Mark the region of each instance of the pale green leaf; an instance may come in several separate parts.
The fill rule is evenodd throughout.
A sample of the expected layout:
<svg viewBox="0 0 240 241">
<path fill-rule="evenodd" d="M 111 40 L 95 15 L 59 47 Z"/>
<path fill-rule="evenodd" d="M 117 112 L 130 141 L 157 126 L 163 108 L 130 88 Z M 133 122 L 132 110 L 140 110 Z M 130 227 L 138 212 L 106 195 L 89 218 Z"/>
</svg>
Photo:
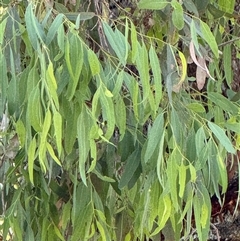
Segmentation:
<svg viewBox="0 0 240 241">
<path fill-rule="evenodd" d="M 223 65 L 226 81 L 229 87 L 231 88 L 231 86 L 233 79 L 232 61 L 232 54 L 231 47 L 233 47 L 229 44 L 225 46 L 224 45 L 223 54 Z"/>
<path fill-rule="evenodd" d="M 225 12 L 232 14 L 234 11 L 235 2 L 237 5 L 238 3 L 238 2 L 234 0 L 224 1 L 226 0 L 219 0 L 218 3 L 219 8 Z"/>
<path fill-rule="evenodd" d="M 160 102 L 162 98 L 162 76 L 161 69 L 159 61 L 159 59 L 155 50 L 153 46 L 151 45 L 149 52 L 150 65 L 152 69 L 153 73 L 154 81 L 155 99 L 155 103 L 156 111 L 160 103 Z"/>
<path fill-rule="evenodd" d="M 137 56 L 137 52 L 138 54 L 137 49 L 138 51 L 137 46 L 138 46 L 137 43 L 138 43 L 137 36 L 137 32 L 134 24 L 133 23 L 132 21 L 131 23 L 131 43 L 132 49 L 131 54 L 132 62 L 135 63 Z"/>
<path fill-rule="evenodd" d="M 35 131 L 40 132 L 42 131 L 42 113 L 40 99 L 40 91 L 37 85 L 32 91 L 28 99 L 28 108 L 27 106 L 28 119 Z"/>
<path fill-rule="evenodd" d="M 239 110 L 238 106 L 233 103 L 233 102 L 229 100 L 221 94 L 217 92 L 209 92 L 208 94 L 208 98 L 218 106 L 222 109 L 227 112 L 229 112 L 234 115 L 237 115 Z"/>
<path fill-rule="evenodd" d="M 200 20 L 200 26 L 203 39 L 205 40 L 210 47 L 214 54 L 217 59 L 219 56 L 218 45 L 217 45 L 215 37 L 213 35 L 212 31 L 210 29 L 209 25 L 208 25 L 204 22 Z"/>
<path fill-rule="evenodd" d="M 199 113 L 205 113 L 205 109 L 201 103 L 194 102 L 194 103 L 187 104 L 186 107 L 194 112 Z"/>
<path fill-rule="evenodd" d="M 54 112 L 53 117 L 53 121 L 55 133 L 57 148 L 59 156 L 61 155 L 62 149 L 62 117 L 60 113 L 58 112 Z"/>
<path fill-rule="evenodd" d="M 125 36 L 117 29 L 116 28 L 114 32 L 113 30 L 106 22 L 102 22 L 104 31 L 109 42 L 109 43 L 119 59 L 120 63 L 125 66 L 127 57 L 128 56 L 129 46 L 128 41 L 126 45 L 126 36 Z"/>
<path fill-rule="evenodd" d="M 51 125 L 52 117 L 50 110 L 48 109 L 47 111 L 44 119 L 42 131 L 40 136 L 39 153 L 39 159 L 42 169 L 43 167 L 44 172 L 46 172 L 46 152 L 47 138 L 49 130 Z"/>
<path fill-rule="evenodd" d="M 46 45 L 49 45 L 55 36 L 58 31 L 59 27 L 61 27 L 63 19 L 63 17 L 64 15 L 59 13 L 54 20 L 51 25 L 48 31 L 46 38 Z"/>
<path fill-rule="evenodd" d="M 104 135 L 107 141 L 108 140 L 112 137 L 115 127 L 115 121 L 114 108 L 113 101 L 111 97 L 107 97 L 105 94 L 106 88 L 104 92 L 104 90 L 101 91 L 100 100 L 103 111 L 104 119 L 104 121 L 107 121 L 107 129 L 105 134 Z"/>
<path fill-rule="evenodd" d="M 53 149 L 51 145 L 47 142 L 46 143 L 46 147 L 50 155 L 55 162 L 60 166 L 62 166 L 61 163 L 55 154 Z"/>
<path fill-rule="evenodd" d="M 34 184 L 33 177 L 34 162 L 35 158 L 36 146 L 36 141 L 35 136 L 31 141 L 28 148 L 28 166 L 29 178 L 31 183 Z"/>
<path fill-rule="evenodd" d="M 27 7 L 26 10 L 25 16 L 26 26 L 29 38 L 33 47 L 35 50 L 39 50 L 39 39 L 41 43 L 44 43 L 46 37 L 42 26 L 38 21 L 33 12 L 33 4 L 30 3 Z"/>
<path fill-rule="evenodd" d="M 48 67 L 46 73 L 46 81 L 48 86 L 48 90 L 51 98 L 52 98 L 55 104 L 56 109 L 59 110 L 59 104 L 57 92 L 57 84 L 54 73 L 53 66 L 52 62 L 49 62 Z"/>
<path fill-rule="evenodd" d="M 96 76 L 95 75 L 100 73 L 100 65 L 99 60 L 94 52 L 90 49 L 89 48 L 87 52 L 88 54 L 88 60 L 89 64 L 92 74 L 92 76 Z"/>
<path fill-rule="evenodd" d="M 175 27 L 179 30 L 181 30 L 184 26 L 183 9 L 180 3 L 176 0 L 172 0 L 171 2 L 172 8 L 173 6 L 172 19 L 173 23 Z"/>
<path fill-rule="evenodd" d="M 142 0 L 138 3 L 138 7 L 141 9 L 145 9 L 158 10 L 164 9 L 170 2 L 165 0 L 151 0 L 153 1 L 146 0 Z"/>
<path fill-rule="evenodd" d="M 71 77 L 70 81 L 69 82 L 66 95 L 70 101 L 73 97 L 75 93 L 79 80 L 83 65 L 83 58 L 84 60 L 82 41 L 81 41 L 79 36 L 75 34 L 72 34 L 69 39 L 67 39 L 65 46 L 65 58 L 68 70 Z"/>
<path fill-rule="evenodd" d="M 208 120 L 208 125 L 211 130 L 220 142 L 229 153 L 231 153 L 235 154 L 236 151 L 235 150 L 231 142 L 227 136 L 226 135 L 224 130 L 214 123 L 213 123 L 209 121 Z"/>
<path fill-rule="evenodd" d="M 89 133 L 92 125 L 92 120 L 89 113 L 88 113 L 86 105 L 83 105 L 83 108 L 78 118 L 77 125 L 77 131 L 79 150 L 79 169 L 82 180 L 85 185 L 87 185 L 86 180 L 85 168 L 85 164 L 88 158 L 88 156 L 90 149 Z"/>
<path fill-rule="evenodd" d="M 178 168 L 178 173 L 179 171 L 178 177 L 179 175 L 179 197 L 181 198 L 183 197 L 186 186 L 186 171 L 187 167 L 182 163 Z"/>
</svg>

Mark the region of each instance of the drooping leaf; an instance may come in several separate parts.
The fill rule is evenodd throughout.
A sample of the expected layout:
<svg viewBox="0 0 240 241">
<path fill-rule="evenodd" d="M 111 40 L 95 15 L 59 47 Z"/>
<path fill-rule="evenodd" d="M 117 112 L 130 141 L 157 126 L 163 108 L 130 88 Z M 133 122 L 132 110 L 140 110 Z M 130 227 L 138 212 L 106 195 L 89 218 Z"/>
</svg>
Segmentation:
<svg viewBox="0 0 240 241">
<path fill-rule="evenodd" d="M 36 141 L 35 136 L 31 141 L 29 146 L 28 149 L 28 166 L 29 178 L 31 183 L 34 184 L 33 177 L 34 162 L 35 160 L 36 145 Z"/>
<path fill-rule="evenodd" d="M 33 12 L 33 4 L 30 3 L 27 8 L 26 11 L 25 15 L 26 27 L 28 32 L 29 38 L 33 47 L 36 51 L 39 50 L 40 44 L 41 42 L 41 44 L 45 42 L 46 36 L 43 29 L 41 25 L 36 18 L 36 17 Z"/>
<path fill-rule="evenodd" d="M 204 22 L 200 20 L 200 22 L 201 34 L 203 38 L 207 43 L 210 47 L 214 54 L 216 58 L 219 58 L 219 53 L 217 44 L 215 38 L 208 25 Z"/>
<path fill-rule="evenodd" d="M 109 42 L 112 48 L 116 54 L 119 59 L 120 63 L 125 66 L 126 65 L 126 61 L 129 49 L 129 45 L 127 41 L 126 40 L 126 36 L 125 36 L 117 29 L 116 28 L 114 32 L 113 30 L 106 22 L 102 22 L 104 31 Z"/>
<path fill-rule="evenodd" d="M 223 66 L 226 79 L 228 86 L 231 87 L 231 84 L 233 79 L 232 62 L 232 58 L 231 45 L 229 44 L 225 46 L 224 45 L 223 54 L 223 64 L 224 62 Z"/>
<path fill-rule="evenodd" d="M 91 71 L 93 76 L 95 76 L 95 75 L 100 73 L 100 64 L 98 59 L 95 53 L 90 49 L 87 51 L 88 55 L 88 60 Z"/>
<path fill-rule="evenodd" d="M 83 65 L 83 58 L 84 60 L 82 41 L 81 41 L 79 36 L 75 34 L 72 34 L 66 42 L 65 47 L 65 58 L 68 70 L 71 77 L 66 94 L 68 99 L 71 100 L 73 97 L 78 84 Z"/>
<path fill-rule="evenodd" d="M 155 100 L 155 106 L 157 109 L 159 105 L 162 98 L 163 93 L 162 88 L 162 80 L 161 75 L 162 75 L 158 57 L 157 54 L 152 45 L 151 46 L 149 52 L 150 65 L 152 68 L 154 80 Z"/>
<path fill-rule="evenodd" d="M 229 153 L 231 153 L 235 154 L 236 151 L 235 150 L 231 142 L 227 136 L 226 135 L 224 130 L 214 123 L 209 121 L 208 120 L 208 125 L 211 130 L 220 142 Z"/>
<path fill-rule="evenodd" d="M 86 178 L 85 168 L 85 164 L 87 160 L 90 149 L 89 132 L 90 132 L 92 120 L 89 113 L 88 113 L 86 105 L 83 105 L 83 108 L 78 118 L 77 125 L 77 131 L 79 150 L 79 169 L 82 180 L 85 185 L 87 185 Z"/>
<path fill-rule="evenodd" d="M 164 128 L 164 121 L 163 114 L 159 114 L 155 120 L 152 127 L 151 128 L 148 134 L 148 137 L 146 150 L 144 156 L 144 162 L 147 163 L 147 162 L 151 157 L 157 146 L 159 146 L 159 143 L 163 134 Z"/>
<path fill-rule="evenodd" d="M 58 31 L 59 27 L 62 25 L 63 17 L 65 15 L 61 14 L 58 14 L 52 23 L 48 31 L 46 38 L 46 45 L 49 45 L 55 36 Z"/>
<path fill-rule="evenodd" d="M 119 182 L 119 188 L 121 189 L 128 184 L 128 183 L 131 179 L 133 175 L 140 163 L 141 158 L 141 154 L 140 149 L 137 148 L 128 158 L 126 161 L 126 165 L 122 176 Z"/>
<path fill-rule="evenodd" d="M 209 92 L 208 94 L 208 98 L 218 106 L 225 111 L 228 112 L 232 113 L 233 115 L 237 115 L 238 111 L 238 107 L 236 105 L 221 94 L 216 92 Z"/>
<path fill-rule="evenodd" d="M 183 10 L 182 5 L 176 0 L 172 0 L 171 2 L 172 8 L 173 6 L 172 19 L 173 23 L 175 27 L 179 30 L 180 30 L 184 27 Z"/>
</svg>

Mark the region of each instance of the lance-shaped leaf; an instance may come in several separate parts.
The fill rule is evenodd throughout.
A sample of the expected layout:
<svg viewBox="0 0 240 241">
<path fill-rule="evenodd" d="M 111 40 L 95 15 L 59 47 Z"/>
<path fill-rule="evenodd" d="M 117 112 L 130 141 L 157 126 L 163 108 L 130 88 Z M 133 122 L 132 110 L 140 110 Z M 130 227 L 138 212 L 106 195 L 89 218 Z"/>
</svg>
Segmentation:
<svg viewBox="0 0 240 241">
<path fill-rule="evenodd" d="M 82 180 L 85 185 L 87 185 L 86 181 L 85 164 L 88 158 L 90 148 L 90 144 L 89 135 L 91 129 L 92 123 L 92 119 L 87 109 L 86 105 L 83 105 L 82 111 L 81 112 L 78 118 L 77 125 L 77 131 L 79 150 L 79 169 Z"/>
<path fill-rule="evenodd" d="M 120 189 L 127 185 L 128 183 L 129 182 L 140 164 L 141 156 L 141 152 L 139 148 L 137 148 L 128 158 L 125 162 L 126 162 L 126 165 L 122 176 L 119 182 L 119 187 Z"/>
<path fill-rule="evenodd" d="M 83 49 L 82 42 L 77 34 L 72 34 L 67 40 L 65 46 L 65 58 L 68 70 L 71 77 L 66 94 L 68 99 L 71 100 L 73 97 L 75 93 L 76 88 L 78 84 L 80 76 L 82 69 L 84 56 L 83 55 Z"/>
<path fill-rule="evenodd" d="M 209 121 L 208 120 L 208 125 L 211 130 L 220 142 L 225 148 L 229 153 L 231 153 L 235 154 L 236 151 L 235 150 L 231 142 L 227 136 L 226 135 L 224 130 L 214 123 L 213 123 Z"/>
<path fill-rule="evenodd" d="M 33 4 L 30 3 L 27 8 L 26 11 L 25 16 L 26 26 L 29 38 L 33 47 L 35 50 L 39 50 L 39 41 L 40 39 L 40 43 L 44 43 L 46 38 L 45 33 L 42 26 L 38 21 L 33 12 Z"/>
<path fill-rule="evenodd" d="M 145 9 L 158 10 L 164 9 L 170 2 L 165 0 L 151 0 L 153 1 L 146 0 L 142 0 L 138 3 L 138 7 L 141 9 Z"/>
<path fill-rule="evenodd" d="M 61 14 L 57 14 L 57 15 L 50 27 L 47 34 L 46 39 L 46 45 L 49 45 L 55 36 L 59 28 L 60 27 L 61 27 L 63 19 L 63 16 L 65 15 Z"/>
<path fill-rule="evenodd" d="M 173 6 L 172 19 L 173 23 L 175 27 L 179 30 L 181 30 L 184 26 L 183 9 L 181 4 L 176 0 L 172 0 L 171 2 L 172 8 Z"/>
</svg>

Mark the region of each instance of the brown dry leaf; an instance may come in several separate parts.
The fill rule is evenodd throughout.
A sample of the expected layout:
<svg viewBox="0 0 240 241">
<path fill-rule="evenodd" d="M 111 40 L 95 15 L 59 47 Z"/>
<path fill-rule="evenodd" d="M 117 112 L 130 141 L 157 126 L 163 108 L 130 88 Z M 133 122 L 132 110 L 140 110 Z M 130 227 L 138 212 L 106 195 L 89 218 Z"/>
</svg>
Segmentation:
<svg viewBox="0 0 240 241">
<path fill-rule="evenodd" d="M 211 76 L 209 71 L 206 65 L 205 59 L 209 57 L 204 58 L 200 57 L 199 56 L 197 60 L 194 47 L 194 44 L 192 40 L 191 41 L 189 47 L 190 57 L 191 57 L 193 62 L 197 65 L 197 69 L 201 69 L 207 73 L 207 77 L 209 77 L 213 80 L 215 79 Z M 201 63 L 199 61 L 200 59 L 203 60 Z"/>
<path fill-rule="evenodd" d="M 206 79 L 206 78 L 208 75 L 206 71 L 203 67 L 206 66 L 205 59 L 201 57 L 199 57 L 198 59 L 198 63 L 202 66 L 201 67 L 197 66 L 196 75 L 196 80 L 198 89 L 201 90 L 203 87 L 205 83 Z"/>
</svg>

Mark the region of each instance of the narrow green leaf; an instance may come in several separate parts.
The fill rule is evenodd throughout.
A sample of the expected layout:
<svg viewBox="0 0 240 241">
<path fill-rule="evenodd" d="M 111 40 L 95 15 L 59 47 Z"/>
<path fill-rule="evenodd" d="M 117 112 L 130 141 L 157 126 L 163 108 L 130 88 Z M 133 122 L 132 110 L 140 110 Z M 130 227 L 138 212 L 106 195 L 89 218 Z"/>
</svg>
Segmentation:
<svg viewBox="0 0 240 241">
<path fill-rule="evenodd" d="M 15 128 L 16 126 L 16 130 L 21 146 L 23 147 L 25 145 L 26 135 L 26 130 L 24 125 L 21 119 L 19 119 L 16 123 Z"/>
<path fill-rule="evenodd" d="M 204 22 L 200 20 L 200 25 L 202 36 L 207 43 L 210 47 L 214 54 L 216 58 L 219 58 L 219 55 L 218 46 L 216 42 L 215 38 L 208 25 Z"/>
<path fill-rule="evenodd" d="M 183 9 L 181 4 L 176 0 L 172 0 L 171 2 L 172 8 L 173 6 L 172 19 L 173 23 L 175 27 L 179 30 L 181 30 L 184 26 Z"/>
<path fill-rule="evenodd" d="M 124 77 L 124 70 L 122 70 L 118 73 L 116 81 L 114 85 L 114 90 L 113 88 L 112 94 L 113 96 L 117 96 L 119 93 L 121 91 Z"/>
<path fill-rule="evenodd" d="M 60 166 L 62 166 L 61 163 L 55 154 L 53 149 L 51 145 L 47 142 L 46 143 L 46 147 L 50 155 L 55 162 Z"/>
<path fill-rule="evenodd" d="M 126 130 L 126 107 L 124 102 L 121 96 L 119 94 L 118 97 L 116 100 L 115 106 L 114 111 L 115 109 L 115 114 L 116 124 L 119 129 L 120 137 L 120 141 L 123 138 Z"/>
<path fill-rule="evenodd" d="M 163 131 L 159 145 L 158 150 L 157 168 L 157 174 L 159 182 L 163 185 L 163 181 L 161 175 L 162 177 L 162 169 L 163 159 L 164 143 L 165 131 Z"/>
<path fill-rule="evenodd" d="M 28 109 L 27 107 L 28 114 L 28 118 L 30 122 L 30 123 L 36 132 L 41 132 L 42 130 L 42 113 L 40 99 L 40 91 L 38 87 L 38 86 L 34 88 L 31 93 L 28 100 Z"/>
<path fill-rule="evenodd" d="M 5 33 L 5 29 L 8 18 L 4 18 L 6 19 L 1 19 L 0 28 L 1 29 L 0 36 L 0 44 L 2 47 L 4 35 Z"/>
<path fill-rule="evenodd" d="M 53 121 L 55 133 L 57 149 L 58 151 L 58 155 L 61 156 L 62 148 L 62 117 L 60 113 L 58 112 L 54 112 L 53 117 Z"/>
<path fill-rule="evenodd" d="M 151 128 L 148 134 L 148 137 L 146 150 L 144 156 L 144 162 L 146 163 L 152 156 L 157 146 L 159 146 L 160 141 L 164 130 L 164 121 L 163 114 L 159 114 L 155 120 L 152 127 Z"/>
<path fill-rule="evenodd" d="M 131 54 L 132 62 L 135 63 L 137 56 L 137 45 L 138 47 L 137 42 L 138 44 L 137 36 L 137 32 L 135 26 L 133 22 L 131 22 L 131 42 L 132 50 Z"/>
<path fill-rule="evenodd" d="M 46 45 L 49 45 L 55 36 L 58 31 L 59 27 L 62 25 L 63 17 L 64 15 L 60 13 L 59 13 L 54 20 L 51 25 L 48 31 L 46 38 Z"/>
<path fill-rule="evenodd" d="M 162 230 L 169 218 L 171 214 L 172 207 L 172 203 L 170 198 L 169 195 L 163 194 L 162 195 L 159 200 L 158 213 L 158 226 L 151 234 L 151 236 L 155 236 L 156 235 Z"/>
<path fill-rule="evenodd" d="M 96 166 L 97 160 L 97 148 L 95 140 L 91 139 L 90 140 L 90 154 L 92 159 L 91 164 L 87 172 L 88 173 L 92 172 Z"/>
<path fill-rule="evenodd" d="M 199 45 L 198 41 L 196 27 L 195 22 L 196 21 L 192 20 L 190 25 L 191 35 L 192 40 L 195 48 L 198 53 L 199 53 Z"/>
<path fill-rule="evenodd" d="M 221 94 L 216 92 L 209 92 L 208 94 L 208 98 L 218 106 L 222 109 L 227 112 L 229 112 L 234 115 L 237 115 L 238 113 L 238 106 L 236 105 L 231 101 L 226 98 Z"/>
<path fill-rule="evenodd" d="M 104 119 L 105 120 L 107 121 L 107 129 L 105 134 L 104 137 L 108 140 L 112 137 L 115 127 L 115 122 L 114 107 L 113 103 L 112 98 L 108 97 L 105 95 L 105 92 L 102 87 L 101 89 L 102 89 L 100 97 L 100 100 L 103 111 Z"/>
<path fill-rule="evenodd" d="M 66 95 L 70 101 L 73 97 L 75 93 L 76 88 L 78 84 L 80 76 L 82 69 L 84 56 L 83 55 L 83 49 L 82 42 L 77 34 L 72 34 L 69 39 L 67 38 L 65 46 L 65 57 L 66 63 L 69 73 L 71 77 L 67 90 L 67 94 Z"/>
<path fill-rule="evenodd" d="M 69 154 L 72 152 L 74 144 L 76 140 L 77 134 L 76 132 L 77 126 L 78 112 L 76 111 L 79 111 L 74 105 L 73 110 L 74 111 L 70 111 L 69 115 L 66 116 L 66 122 L 64 131 L 65 133 L 64 144 L 66 153 Z M 68 105 L 67 108 L 70 108 Z"/>
<path fill-rule="evenodd" d="M 91 19 L 95 16 L 97 15 L 93 12 L 71 12 L 73 11 L 65 13 L 64 13 L 67 18 L 71 21 L 76 21 L 78 16 L 79 16 L 80 21 L 83 21 Z"/>
<path fill-rule="evenodd" d="M 53 66 L 52 62 L 50 61 L 48 65 L 48 67 L 46 73 L 46 79 L 48 87 L 49 93 L 55 104 L 56 109 L 59 110 L 59 104 L 57 92 L 57 84 L 54 73 Z"/>
<path fill-rule="evenodd" d="M 1 82 L 0 86 L 1 90 L 0 97 L 1 98 L 0 105 L 0 116 L 1 118 L 3 113 L 4 113 L 6 98 L 7 100 L 7 89 L 8 85 L 7 68 L 5 56 L 1 53 L 0 54 L 0 62 L 1 78 Z"/>
<path fill-rule="evenodd" d="M 90 150 L 90 146 L 89 135 L 92 124 L 92 120 L 87 110 L 87 109 L 86 105 L 83 105 L 83 108 L 78 118 L 77 125 L 78 147 L 79 145 L 79 169 L 82 180 L 85 185 L 87 185 L 86 181 L 85 164 L 88 158 L 88 155 Z"/>
<path fill-rule="evenodd" d="M 102 239 L 105 240 L 107 240 L 106 236 L 105 231 L 101 223 L 97 221 L 96 220 L 96 224 Z"/>
<path fill-rule="evenodd" d="M 127 57 L 128 56 L 129 44 L 126 45 L 125 36 L 117 29 L 116 28 L 114 32 L 113 30 L 105 21 L 102 22 L 104 31 L 109 42 L 109 43 L 119 59 L 121 64 L 125 66 Z"/>
<path fill-rule="evenodd" d="M 190 162 L 189 167 L 189 168 L 191 176 L 191 182 L 195 183 L 195 182 L 197 178 L 196 170 L 192 164 Z"/>
<path fill-rule="evenodd" d="M 57 32 L 57 39 L 58 45 L 62 52 L 64 52 L 65 45 L 64 42 L 65 37 L 64 28 L 63 24 L 61 24 L 58 29 Z"/>
<path fill-rule="evenodd" d="M 47 138 L 48 134 L 51 124 L 52 117 L 51 114 L 50 110 L 48 109 L 46 113 L 45 118 L 43 124 L 42 132 L 40 136 L 41 140 L 40 139 L 39 152 L 39 159 L 42 169 L 43 167 L 44 172 L 46 172 L 46 152 Z"/>
<path fill-rule="evenodd" d="M 155 109 L 155 104 L 153 94 L 151 90 L 150 83 L 149 69 L 148 56 L 147 50 L 145 45 L 143 42 L 142 47 L 138 42 L 138 55 L 136 60 L 137 68 L 139 72 L 140 78 L 142 84 L 143 94 L 143 101 L 148 101 L 152 110 L 154 111 Z"/>
<path fill-rule="evenodd" d="M 138 167 L 140 163 L 141 157 L 141 151 L 138 149 L 137 149 L 127 158 L 126 162 L 126 166 L 125 166 L 123 174 L 119 182 L 119 188 L 121 189 L 126 186 L 131 179 L 134 173 Z"/>
<path fill-rule="evenodd" d="M 68 202 L 64 204 L 62 214 L 62 228 L 65 230 L 67 226 L 70 221 L 70 217 L 72 206 L 72 205 L 71 201 L 68 201 Z"/>
<path fill-rule="evenodd" d="M 33 176 L 34 162 L 35 158 L 36 146 L 36 141 L 35 136 L 30 142 L 28 149 L 28 165 L 29 179 L 32 184 L 34 184 L 33 180 Z"/>
<path fill-rule="evenodd" d="M 91 71 L 93 76 L 95 76 L 95 75 L 100 73 L 100 64 L 98 59 L 95 53 L 90 49 L 89 48 L 87 52 L 88 54 L 88 60 Z"/>
<path fill-rule="evenodd" d="M 39 39 L 41 43 L 44 43 L 46 37 L 43 29 L 41 25 L 38 21 L 33 12 L 33 4 L 30 3 L 27 7 L 26 10 L 25 16 L 26 26 L 29 38 L 33 47 L 35 50 L 39 50 Z"/>
<path fill-rule="evenodd" d="M 231 47 L 233 47 L 229 44 L 225 46 L 224 45 L 223 54 L 223 66 L 226 80 L 229 87 L 231 88 L 231 84 L 233 79 L 232 60 L 232 56 Z"/>
<path fill-rule="evenodd" d="M 211 130 L 218 139 L 220 142 L 229 153 L 235 154 L 236 151 L 235 150 L 231 142 L 227 136 L 226 135 L 224 130 L 214 123 L 213 123 L 209 121 L 208 120 L 208 125 Z"/>
<path fill-rule="evenodd" d="M 193 203 L 194 213 L 194 217 L 196 225 L 197 232 L 199 236 L 199 240 L 204 240 L 202 239 L 202 235 L 201 222 L 200 224 L 201 218 L 201 211 L 200 198 L 203 198 L 200 196 L 199 198 L 197 194 L 195 194 L 195 196 L 193 198 Z"/>
<path fill-rule="evenodd" d="M 186 107 L 191 110 L 197 113 L 205 113 L 205 109 L 201 103 L 194 102 L 194 103 L 187 104 Z"/>
<path fill-rule="evenodd" d="M 179 197 L 181 198 L 183 197 L 186 186 L 186 171 L 187 167 L 182 163 L 178 168 L 179 185 L 180 188 L 179 189 Z"/>
<path fill-rule="evenodd" d="M 138 7 L 141 9 L 145 9 L 158 10 L 164 9 L 170 2 L 165 0 L 151 0 L 153 1 L 146 0 L 142 0 L 138 3 Z"/>
<path fill-rule="evenodd" d="M 93 170 L 92 173 L 96 174 L 97 177 L 101 180 L 105 182 L 109 182 L 112 183 L 116 181 L 114 179 L 107 176 L 103 176 L 101 173 L 96 170 Z"/>
<path fill-rule="evenodd" d="M 161 69 L 159 61 L 159 59 L 155 50 L 153 46 L 151 45 L 149 52 L 150 65 L 152 69 L 153 73 L 154 81 L 155 99 L 155 103 L 156 111 L 159 106 L 162 98 L 162 76 Z"/>
</svg>

